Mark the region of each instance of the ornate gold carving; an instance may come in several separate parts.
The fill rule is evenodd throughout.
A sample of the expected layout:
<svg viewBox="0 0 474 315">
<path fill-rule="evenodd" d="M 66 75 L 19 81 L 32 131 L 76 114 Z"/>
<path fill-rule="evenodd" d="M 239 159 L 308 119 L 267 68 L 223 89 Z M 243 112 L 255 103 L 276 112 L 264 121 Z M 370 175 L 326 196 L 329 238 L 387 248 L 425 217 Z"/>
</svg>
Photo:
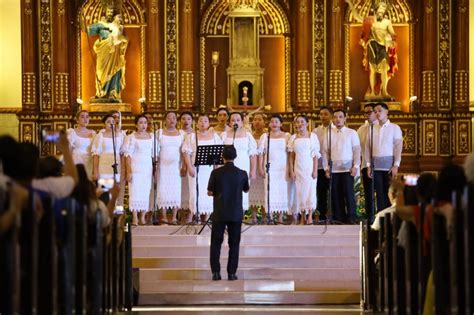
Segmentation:
<svg viewBox="0 0 474 315">
<path fill-rule="evenodd" d="M 201 112 L 205 112 L 206 110 L 206 94 L 205 96 L 206 90 L 206 65 L 205 61 L 206 51 L 206 38 L 202 35 L 200 38 L 200 106 Z"/>
<path fill-rule="evenodd" d="M 36 78 L 36 73 L 26 72 L 24 74 L 23 72 L 22 94 L 23 98 L 22 103 L 23 101 L 23 107 L 26 109 L 34 109 L 36 104 L 36 83 L 37 85 Z"/>
<path fill-rule="evenodd" d="M 339 13 L 341 9 L 337 1 L 338 0 L 333 0 L 332 11 L 334 13 Z"/>
<path fill-rule="evenodd" d="M 403 137 L 403 155 L 408 156 L 415 156 L 417 153 L 417 123 L 399 123 L 399 125 L 402 131 Z"/>
<path fill-rule="evenodd" d="M 148 89 L 149 93 L 148 98 L 150 103 L 161 103 L 162 101 L 162 88 L 161 75 L 160 71 L 149 71 L 148 74 Z"/>
<path fill-rule="evenodd" d="M 36 132 L 34 132 L 35 128 L 35 123 L 31 122 L 20 122 L 20 141 L 25 142 L 32 143 L 36 143 Z"/>
<path fill-rule="evenodd" d="M 260 35 L 278 35 L 290 33 L 290 24 L 284 10 L 277 1 L 265 0 L 259 0 L 257 7 L 261 13 L 258 29 Z M 231 20 L 228 15 L 231 10 L 228 1 L 213 1 L 204 14 L 201 23 L 200 30 L 202 34 L 211 35 L 228 35 L 229 33 Z"/>
<path fill-rule="evenodd" d="M 472 133 L 471 128 L 471 124 L 470 120 L 455 120 L 455 140 L 456 138 L 455 149 L 456 155 L 466 155 L 471 153 L 471 142 L 472 144 L 471 137 Z"/>
<path fill-rule="evenodd" d="M 308 70 L 298 70 L 297 73 L 297 102 L 300 103 L 308 103 L 310 100 L 310 74 Z"/>
<path fill-rule="evenodd" d="M 152 14 L 157 14 L 159 11 L 158 0 L 151 0 L 151 8 L 150 10 Z"/>
<path fill-rule="evenodd" d="M 343 101 L 343 71 L 341 70 L 330 70 L 329 73 L 329 101 L 332 102 L 338 102 L 342 103 Z"/>
<path fill-rule="evenodd" d="M 422 120 L 422 154 L 425 156 L 438 156 L 438 139 L 437 141 L 438 133 L 438 127 L 437 120 Z"/>
<path fill-rule="evenodd" d="M 166 69 L 165 76 L 166 74 L 166 92 L 165 96 L 166 102 L 166 109 L 170 109 L 174 110 L 178 109 L 177 103 L 178 93 L 178 20 L 178 1 L 174 0 L 166 0 L 166 15 L 165 20 L 166 34 L 166 47 L 165 51 Z"/>
<path fill-rule="evenodd" d="M 313 3 L 313 17 L 312 21 L 313 25 L 313 32 L 312 30 L 313 41 L 313 109 L 316 109 L 323 105 L 325 101 L 326 82 L 325 78 L 326 68 L 326 31 L 325 33 L 326 18 L 325 9 L 326 5 L 325 0 L 315 0 Z"/>
<path fill-rule="evenodd" d="M 287 36 L 285 36 L 285 107 L 286 111 L 291 111 L 291 76 L 290 72 L 291 68 L 291 38 Z"/>
<path fill-rule="evenodd" d="M 469 76 L 468 71 L 464 70 L 456 70 L 455 73 L 455 82 L 454 86 L 455 100 L 456 103 L 467 103 L 469 99 L 469 91 L 468 78 Z"/>
<path fill-rule="evenodd" d="M 451 109 L 451 104 L 450 100 L 451 92 L 451 83 L 450 79 L 451 71 L 451 58 L 450 54 L 451 48 L 450 36 L 451 28 L 451 15 L 450 0 L 439 0 L 439 49 L 438 53 L 439 59 L 438 69 L 439 99 L 439 109 L 447 110 Z"/>
<path fill-rule="evenodd" d="M 414 19 L 414 15 L 408 0 L 397 0 L 395 5 L 389 6 L 387 13 L 390 20 L 394 23 L 406 23 L 411 21 Z M 358 9 L 360 16 L 364 17 L 366 16 L 373 15 L 372 6 L 372 1 L 362 0 L 353 1 L 354 7 Z M 352 14 L 351 10 L 346 10 L 346 18 L 345 20 L 351 23 L 360 23 L 356 19 Z"/>
<path fill-rule="evenodd" d="M 69 103 L 69 94 L 68 96 L 69 88 L 69 74 L 67 73 L 56 73 L 55 76 L 55 82 L 54 86 L 55 96 L 55 104 L 60 105 L 64 105 L 58 107 L 62 108 L 66 108 Z"/>
<path fill-rule="evenodd" d="M 31 0 L 25 0 L 25 14 L 27 15 L 31 15 L 32 11 L 31 4 Z"/>
<path fill-rule="evenodd" d="M 190 0 L 185 0 L 184 7 L 184 9 L 183 9 L 186 14 L 190 14 L 192 10 L 191 9 L 191 5 Z"/>
<path fill-rule="evenodd" d="M 180 79 L 181 87 L 181 102 L 186 103 L 193 103 L 194 101 L 194 75 L 193 71 L 181 71 L 181 81 Z"/>
<path fill-rule="evenodd" d="M 51 11 L 51 4 L 48 0 L 40 1 L 40 61 L 41 103 L 41 111 L 52 111 L 52 86 L 51 82 L 52 78 L 52 34 Z"/>
<path fill-rule="evenodd" d="M 307 10 L 307 2 L 306 0 L 302 0 L 300 1 L 299 12 L 302 14 L 306 14 Z"/>
<path fill-rule="evenodd" d="M 65 5 L 64 0 L 58 0 L 58 15 L 61 16 L 65 14 Z"/>
<path fill-rule="evenodd" d="M 433 5 L 433 0 L 429 0 L 428 3 L 425 8 L 425 12 L 428 14 L 431 14 L 433 11 L 434 10 Z"/>
<path fill-rule="evenodd" d="M 123 0 L 123 3 L 121 7 L 121 12 L 123 19 L 123 23 L 126 25 L 141 25 L 145 24 L 145 10 L 143 10 L 139 1 L 135 0 Z M 99 21 L 101 17 L 105 15 L 105 9 L 102 5 L 102 1 L 87 1 L 84 5 L 81 11 L 85 21 L 87 25 L 95 23 Z M 158 9 L 158 3 L 157 6 Z"/>
<path fill-rule="evenodd" d="M 423 105 L 426 103 L 432 103 L 435 101 L 436 93 L 436 79 L 435 72 L 430 70 L 428 71 L 422 71 L 422 106 L 431 106 L 429 105 Z"/>
<path fill-rule="evenodd" d="M 451 154 L 451 123 L 447 121 L 441 121 L 439 122 L 440 134 L 440 156 L 450 156 Z"/>
</svg>

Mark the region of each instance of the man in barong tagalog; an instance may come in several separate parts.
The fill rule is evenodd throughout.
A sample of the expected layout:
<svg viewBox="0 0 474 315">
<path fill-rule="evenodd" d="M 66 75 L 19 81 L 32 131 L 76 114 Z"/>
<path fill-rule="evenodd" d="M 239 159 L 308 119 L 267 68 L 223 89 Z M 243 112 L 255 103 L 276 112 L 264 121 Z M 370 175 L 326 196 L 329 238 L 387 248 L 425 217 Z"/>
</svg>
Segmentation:
<svg viewBox="0 0 474 315">
<path fill-rule="evenodd" d="M 396 36 L 391 21 L 388 17 L 387 13 L 388 5 L 388 1 L 374 1 L 373 4 L 375 15 L 362 18 L 352 4 L 351 0 L 346 0 L 356 20 L 363 23 L 360 43 L 364 49 L 363 65 L 365 69 L 369 71 L 369 87 L 365 95 L 365 101 L 393 101 L 393 97 L 389 95 L 387 88 L 388 82 L 398 69 L 397 62 L 396 41 L 395 43 Z M 377 80 L 377 74 L 380 74 L 380 80 Z"/>
<path fill-rule="evenodd" d="M 123 34 L 123 22 L 121 14 L 115 14 L 114 7 L 107 7 L 105 16 L 97 23 L 93 24 L 88 27 L 88 35 L 97 35 L 100 37 L 95 41 L 93 49 L 96 54 L 96 95 L 91 102 L 108 103 L 106 102 L 117 103 L 121 103 L 121 92 L 125 87 L 125 54 L 129 40 Z"/>
</svg>

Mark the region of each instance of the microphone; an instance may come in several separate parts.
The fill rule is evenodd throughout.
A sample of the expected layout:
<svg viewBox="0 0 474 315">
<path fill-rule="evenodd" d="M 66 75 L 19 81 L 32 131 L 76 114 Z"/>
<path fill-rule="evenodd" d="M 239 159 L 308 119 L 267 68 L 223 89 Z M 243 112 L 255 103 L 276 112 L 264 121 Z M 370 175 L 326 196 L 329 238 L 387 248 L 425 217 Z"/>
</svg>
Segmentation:
<svg viewBox="0 0 474 315">
<path fill-rule="evenodd" d="M 238 128 L 238 124 L 235 123 L 233 126 L 233 130 L 236 131 Z"/>
</svg>

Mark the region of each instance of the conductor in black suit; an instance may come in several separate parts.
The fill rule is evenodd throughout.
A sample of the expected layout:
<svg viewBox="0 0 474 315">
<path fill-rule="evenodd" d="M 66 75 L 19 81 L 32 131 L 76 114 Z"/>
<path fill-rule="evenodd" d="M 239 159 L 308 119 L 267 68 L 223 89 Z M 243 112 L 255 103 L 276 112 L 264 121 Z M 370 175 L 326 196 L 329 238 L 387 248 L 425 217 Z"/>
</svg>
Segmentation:
<svg viewBox="0 0 474 315">
<path fill-rule="evenodd" d="M 224 166 L 213 170 L 210 176 L 208 187 L 208 195 L 213 197 L 213 204 L 212 225 L 210 255 L 210 260 L 212 275 L 212 280 L 221 280 L 220 269 L 220 256 L 221 246 L 223 241 L 225 228 L 227 227 L 228 235 L 229 254 L 227 266 L 228 280 L 237 280 L 236 272 L 238 266 L 241 229 L 243 216 L 242 197 L 243 192 L 247 193 L 249 189 L 248 176 L 246 172 L 236 167 L 233 162 L 237 155 L 234 146 L 225 146 L 223 152 Z"/>
</svg>

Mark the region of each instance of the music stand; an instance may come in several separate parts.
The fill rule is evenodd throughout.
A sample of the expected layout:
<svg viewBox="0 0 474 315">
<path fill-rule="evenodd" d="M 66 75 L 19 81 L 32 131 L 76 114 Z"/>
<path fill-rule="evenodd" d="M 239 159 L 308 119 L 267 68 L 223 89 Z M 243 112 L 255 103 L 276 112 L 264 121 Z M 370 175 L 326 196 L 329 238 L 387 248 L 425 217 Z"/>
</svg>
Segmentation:
<svg viewBox="0 0 474 315">
<path fill-rule="evenodd" d="M 197 147 L 195 161 L 194 165 L 196 166 L 196 223 L 199 223 L 200 214 L 199 213 L 199 165 L 210 165 L 214 166 L 219 165 L 223 165 L 224 163 L 222 156 L 224 145 L 198 145 Z M 212 213 L 201 229 L 198 233 L 199 236 L 205 227 L 209 224 L 209 221 L 212 215 Z"/>
</svg>

